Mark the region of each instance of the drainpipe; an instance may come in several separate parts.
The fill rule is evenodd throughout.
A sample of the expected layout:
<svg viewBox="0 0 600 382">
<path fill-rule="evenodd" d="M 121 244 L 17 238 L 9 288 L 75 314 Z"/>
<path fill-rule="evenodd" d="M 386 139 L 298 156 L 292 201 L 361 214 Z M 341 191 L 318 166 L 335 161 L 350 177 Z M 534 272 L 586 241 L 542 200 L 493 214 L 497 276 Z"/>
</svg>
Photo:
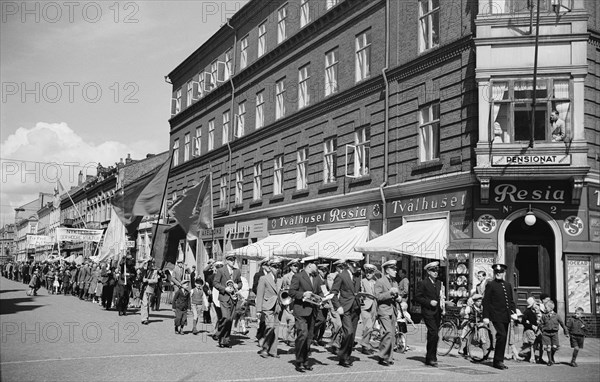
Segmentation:
<svg viewBox="0 0 600 382">
<path fill-rule="evenodd" d="M 387 225 L 386 202 L 383 188 L 387 185 L 389 174 L 389 93 L 389 85 L 386 72 L 389 65 L 389 43 L 390 37 L 389 27 L 390 1 L 386 0 L 385 13 L 385 66 L 382 71 L 384 82 L 385 95 L 384 100 L 384 175 L 383 182 L 379 187 L 382 203 L 382 217 L 383 221 L 382 230 L 382 234 L 387 233 Z"/>
<path fill-rule="evenodd" d="M 227 209 L 229 214 L 231 213 L 230 202 L 230 193 L 232 177 L 231 178 L 232 160 L 232 151 L 230 146 L 230 142 L 232 138 L 235 127 L 236 121 L 234 117 L 235 115 L 234 110 L 235 92 L 235 88 L 233 80 L 233 76 L 235 71 L 236 65 L 236 53 L 237 37 L 237 33 L 235 29 L 230 23 L 230 19 L 228 17 L 226 25 L 232 29 L 234 33 L 234 42 L 232 50 L 233 55 L 232 72 L 233 73 L 229 73 L 229 77 L 231 88 L 231 103 L 230 110 L 232 117 L 232 129 L 230 129 L 229 136 L 227 140 L 228 153 L 229 157 L 228 174 L 227 204 Z"/>
</svg>

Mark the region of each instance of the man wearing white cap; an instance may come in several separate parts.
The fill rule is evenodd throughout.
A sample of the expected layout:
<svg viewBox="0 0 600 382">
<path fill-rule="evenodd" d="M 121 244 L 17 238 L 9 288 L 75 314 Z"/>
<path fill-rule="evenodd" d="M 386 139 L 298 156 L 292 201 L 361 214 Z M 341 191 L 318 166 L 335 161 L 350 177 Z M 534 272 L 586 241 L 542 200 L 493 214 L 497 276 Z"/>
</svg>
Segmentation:
<svg viewBox="0 0 600 382">
<path fill-rule="evenodd" d="M 370 355 L 373 354 L 373 349 L 370 342 L 377 313 L 377 304 L 375 298 L 375 284 L 374 275 L 377 269 L 376 265 L 368 264 L 364 265 L 365 276 L 361 282 L 361 291 L 363 295 L 361 307 L 361 320 L 363 328 L 362 337 L 360 342 L 361 348 L 361 352 L 366 355 Z"/>
<path fill-rule="evenodd" d="M 439 280 L 437 280 L 439 269 L 439 261 L 434 261 L 425 265 L 424 269 L 427 273 L 427 277 L 418 284 L 415 293 L 415 301 L 421 305 L 421 311 L 424 322 L 427 328 L 427 342 L 426 347 L 427 351 L 425 360 L 425 364 L 434 367 L 438 367 L 437 358 L 437 346 L 439 337 L 438 332 L 440 324 L 443 307 L 440 307 L 443 293 L 443 286 Z"/>
<path fill-rule="evenodd" d="M 349 261 L 339 260 L 335 263 L 345 264 L 343 271 L 338 274 L 334 281 L 331 292 L 334 296 L 332 300 L 333 306 L 336 311 L 340 316 L 342 321 L 342 334 L 341 345 L 338 351 L 338 364 L 346 368 L 352 366 L 352 360 L 351 355 L 353 348 L 355 335 L 360 313 L 360 305 L 358 293 L 360 292 L 361 284 L 360 274 L 355 274 L 358 267 L 356 261 Z"/>
<path fill-rule="evenodd" d="M 226 257 L 226 265 L 218 269 L 214 279 L 214 286 L 219 292 L 218 298 L 220 305 L 222 317 L 218 323 L 218 332 L 215 339 L 219 341 L 219 347 L 231 347 L 230 343 L 230 336 L 232 327 L 233 315 L 235 311 L 236 303 L 233 297 L 237 291 L 241 289 L 243 285 L 241 279 L 241 273 L 239 269 L 235 268 L 235 255 L 229 253 Z M 233 281 L 234 287 L 226 285 L 228 281 Z"/>
<path fill-rule="evenodd" d="M 380 342 L 378 355 L 379 357 L 379 364 L 385 366 L 389 366 L 394 364 L 393 355 L 393 344 L 396 332 L 397 310 L 397 304 L 401 302 L 401 297 L 399 294 L 398 285 L 396 280 L 397 266 L 397 260 L 389 260 L 382 264 L 383 271 L 383 275 L 375 284 L 374 289 L 377 302 L 377 316 L 381 324 L 384 334 Z"/>
</svg>

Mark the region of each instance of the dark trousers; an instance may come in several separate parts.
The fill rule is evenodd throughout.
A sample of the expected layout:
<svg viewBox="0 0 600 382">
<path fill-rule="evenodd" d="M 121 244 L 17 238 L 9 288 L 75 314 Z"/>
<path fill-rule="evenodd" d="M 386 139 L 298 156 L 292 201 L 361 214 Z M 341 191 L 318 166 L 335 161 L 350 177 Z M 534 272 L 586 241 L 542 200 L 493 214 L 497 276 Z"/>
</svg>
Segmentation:
<svg viewBox="0 0 600 382">
<path fill-rule="evenodd" d="M 313 335 L 316 316 L 314 312 L 307 316 L 295 316 L 295 327 L 296 331 L 295 348 L 295 352 L 296 362 L 302 364 L 307 362 Z"/>
<path fill-rule="evenodd" d="M 496 330 L 496 342 L 494 346 L 494 354 L 493 363 L 496 364 L 503 363 L 507 338 L 508 323 L 493 322 L 494 327 Z"/>
<path fill-rule="evenodd" d="M 232 326 L 234 311 L 235 313 L 235 304 L 226 304 L 221 301 L 221 312 L 222 316 L 218 322 L 218 338 L 219 344 L 225 345 L 229 344 Z"/>
<path fill-rule="evenodd" d="M 112 304 L 114 290 L 114 286 L 104 285 L 102 291 L 102 306 L 106 308 L 108 310 L 111 308 Z"/>
<path fill-rule="evenodd" d="M 317 341 L 322 341 L 326 327 L 326 321 L 327 317 L 328 309 L 318 309 L 316 318 L 315 322 L 314 335 L 314 339 Z"/>
<path fill-rule="evenodd" d="M 426 358 L 426 362 L 437 362 L 437 347 L 439 336 L 438 334 L 441 318 L 439 315 L 423 315 L 423 319 L 427 329 Z"/>
<path fill-rule="evenodd" d="M 266 326 L 265 321 L 263 317 L 261 317 L 257 331 L 256 338 L 259 340 L 265 337 Z"/>
<path fill-rule="evenodd" d="M 338 352 L 338 361 L 349 361 L 351 356 L 354 345 L 355 336 L 357 328 L 359 318 L 360 310 L 353 310 L 346 312 L 341 316 L 342 324 L 342 335 L 341 344 L 340 348 Z"/>
</svg>

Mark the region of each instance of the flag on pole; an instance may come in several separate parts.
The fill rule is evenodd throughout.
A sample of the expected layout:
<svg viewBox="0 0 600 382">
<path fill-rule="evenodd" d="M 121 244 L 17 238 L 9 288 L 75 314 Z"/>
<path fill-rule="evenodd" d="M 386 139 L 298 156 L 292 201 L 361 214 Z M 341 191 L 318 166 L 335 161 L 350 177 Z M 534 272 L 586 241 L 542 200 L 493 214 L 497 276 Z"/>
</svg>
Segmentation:
<svg viewBox="0 0 600 382">
<path fill-rule="evenodd" d="M 191 248 L 190 243 L 187 239 L 186 242 L 186 246 L 185 261 L 184 261 L 186 269 L 192 269 L 192 266 L 196 266 L 196 259 L 194 254 Z"/>
<path fill-rule="evenodd" d="M 111 259 L 120 259 L 121 255 L 121 252 L 125 250 L 125 244 L 126 238 L 124 225 L 115 213 L 113 213 L 110 221 L 105 233 L 97 259 L 100 262 Z M 114 206 L 112 211 L 114 212 Z"/>
<path fill-rule="evenodd" d="M 159 167 L 153 174 L 140 181 L 126 187 L 122 187 L 117 193 L 111 202 L 117 215 L 130 233 L 135 230 L 141 221 L 142 217 L 157 214 L 160 212 L 165 186 L 167 182 L 170 168 L 171 157 L 170 155 L 166 162 Z"/>
<path fill-rule="evenodd" d="M 181 226 L 188 236 L 198 239 L 200 229 L 209 229 L 213 228 L 213 214 L 210 176 L 205 176 L 198 184 L 189 189 L 183 197 L 171 207 L 169 212 L 177 221 L 180 226 Z"/>
<path fill-rule="evenodd" d="M 54 197 L 53 204 L 54 208 L 58 208 L 60 205 L 60 197 L 64 192 L 65 190 L 60 181 L 61 180 L 57 178 L 57 184 L 55 189 L 54 190 Z"/>
</svg>

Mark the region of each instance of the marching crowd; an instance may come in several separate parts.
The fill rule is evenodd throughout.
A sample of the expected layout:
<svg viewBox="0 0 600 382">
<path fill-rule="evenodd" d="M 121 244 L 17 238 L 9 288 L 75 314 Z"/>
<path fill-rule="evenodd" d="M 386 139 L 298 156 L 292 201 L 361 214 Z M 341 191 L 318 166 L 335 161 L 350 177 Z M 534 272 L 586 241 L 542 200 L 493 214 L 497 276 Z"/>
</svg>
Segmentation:
<svg viewBox="0 0 600 382">
<path fill-rule="evenodd" d="M 414 324 L 407 309 L 409 283 L 405 270 L 398 270 L 396 259 L 382 263 L 381 271 L 374 265 L 341 259 L 331 264 L 319 264 L 313 260 L 285 260 L 286 273 L 282 273 L 283 259 L 262 260 L 251 287 L 259 326 L 256 337 L 262 358 L 277 357 L 279 339 L 294 348 L 296 371 L 303 372 L 313 370 L 310 360 L 311 346 L 325 346 L 337 356 L 340 367 L 352 367 L 354 360 L 351 353 L 356 349 L 367 356 L 377 353 L 378 363 L 383 366 L 394 365 L 394 352 L 409 350 L 406 342 L 407 324 Z M 172 300 L 175 334 L 184 334 L 189 309 L 193 315 L 193 334 L 199 333 L 198 322 L 211 323 L 211 311 L 217 318 L 215 331 L 210 335 L 220 347 L 231 347 L 231 329 L 238 326 L 238 333 L 247 334 L 246 321 L 249 315 L 252 299 L 242 292 L 244 283 L 234 255 L 226 255 L 224 262 L 210 260 L 202 275 L 196 275 L 195 267 L 186 269 L 182 261 L 171 269 L 159 270 L 151 259 L 136 267 L 133 259 L 128 256 L 113 264 L 19 263 L 7 263 L 2 268 L 3 276 L 29 285 L 28 294 L 35 295 L 42 285 L 52 294 L 72 295 L 84 300 L 100 304 L 109 311 L 114 304 L 120 315 L 126 315 L 128 308 L 140 308 L 142 324 L 150 324 L 150 310 L 160 310 L 161 294 L 165 285 L 171 285 L 175 288 Z M 570 365 L 575 367 L 579 349 L 583 348 L 586 331 L 581 308 L 565 323 L 554 310 L 554 303 L 548 295 L 541 295 L 539 301 L 530 296 L 527 308 L 522 314 L 515 306 L 510 283 L 504 281 L 506 265 L 496 264 L 492 267 L 495 277 L 490 281 L 482 271 L 466 306 L 462 311 L 461 351 L 466 355 L 466 334 L 469 327 L 488 328 L 493 330 L 478 330 L 483 349 L 494 349 L 493 367 L 503 370 L 506 348 L 514 359 L 551 365 L 555 363 L 554 355 L 559 348 L 558 332 L 561 327 L 570 340 L 573 351 Z M 446 307 L 444 286 L 438 278 L 439 262 L 433 261 L 423 267 L 427 275 L 415 288 L 413 302 L 420 305 L 422 318 L 427 330 L 425 365 L 437 367 L 438 332 Z M 523 324 L 523 343 L 520 350 L 516 350 L 515 329 L 516 324 Z M 333 335 L 328 343 L 323 340 L 327 325 Z M 379 340 L 378 348 L 371 346 L 377 332 Z M 357 328 L 361 320 L 362 333 L 357 337 Z M 547 353 L 547 362 L 543 358 L 543 352 Z M 486 334 L 493 332 L 492 339 Z"/>
</svg>

